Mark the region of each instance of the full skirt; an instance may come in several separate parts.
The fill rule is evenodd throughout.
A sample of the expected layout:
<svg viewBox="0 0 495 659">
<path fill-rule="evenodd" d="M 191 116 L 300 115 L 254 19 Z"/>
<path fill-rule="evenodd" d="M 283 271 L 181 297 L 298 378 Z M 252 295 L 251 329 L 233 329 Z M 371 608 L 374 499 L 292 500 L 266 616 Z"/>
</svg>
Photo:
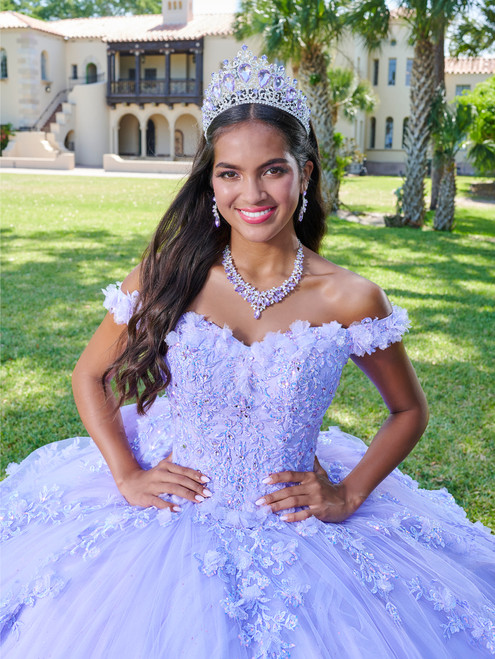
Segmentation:
<svg viewBox="0 0 495 659">
<path fill-rule="evenodd" d="M 336 525 L 314 519 L 288 524 L 269 511 L 249 504 L 240 512 L 206 501 L 200 504 L 181 502 L 181 513 L 132 507 L 122 498 L 95 444 L 88 438 L 74 438 L 43 446 L 9 471 L 11 475 L 2 483 L 1 655 L 10 659 L 262 659 L 384 658 L 427 659 L 480 657 L 495 655 L 495 541 L 481 523 L 472 524 L 446 490 L 422 491 L 412 479 L 395 470 L 350 519 Z M 147 417 L 138 420 L 134 405 L 123 409 L 124 422 L 135 453 L 144 465 L 155 463 L 171 451 L 172 438 L 168 433 L 168 403 L 162 399 Z M 359 460 L 366 449 L 364 443 L 334 427 L 320 434 L 317 455 L 332 480 L 338 483 Z"/>
</svg>

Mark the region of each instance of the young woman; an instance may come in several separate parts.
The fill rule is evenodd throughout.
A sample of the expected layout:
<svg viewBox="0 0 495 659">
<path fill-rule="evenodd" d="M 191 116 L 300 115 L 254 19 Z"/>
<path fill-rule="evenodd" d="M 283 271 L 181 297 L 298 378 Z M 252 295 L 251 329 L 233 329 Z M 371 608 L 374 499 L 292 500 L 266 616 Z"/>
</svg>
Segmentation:
<svg viewBox="0 0 495 659">
<path fill-rule="evenodd" d="M 494 541 L 485 528 L 470 523 L 446 491 L 426 492 L 395 469 L 417 442 L 428 420 L 425 399 L 400 339 L 409 326 L 405 311 L 391 305 L 379 287 L 317 255 L 325 226 L 320 196 L 318 151 L 304 98 L 278 68 L 244 50 L 213 78 L 204 105 L 204 134 L 190 177 L 160 223 L 139 267 L 120 285 L 105 289 L 107 313 L 74 370 L 74 396 L 90 437 L 55 442 L 29 456 L 2 485 L 6 495 L 2 637 L 8 657 L 194 659 L 373 657 L 422 658 L 487 656 L 495 651 Z M 336 429 L 318 432 L 349 356 L 378 387 L 390 413 L 369 447 Z M 119 407 L 134 395 L 138 404 Z"/>
</svg>

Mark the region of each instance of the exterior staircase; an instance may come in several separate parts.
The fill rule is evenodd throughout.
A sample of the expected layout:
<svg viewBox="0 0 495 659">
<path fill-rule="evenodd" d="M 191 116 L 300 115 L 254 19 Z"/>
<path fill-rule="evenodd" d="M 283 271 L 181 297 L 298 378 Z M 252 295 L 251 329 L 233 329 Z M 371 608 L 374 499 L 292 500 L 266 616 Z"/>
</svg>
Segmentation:
<svg viewBox="0 0 495 659">
<path fill-rule="evenodd" d="M 71 101 L 71 93 L 69 93 L 68 100 L 59 105 L 43 129 L 46 131 L 48 142 L 63 152 L 67 150 L 64 143 L 65 138 L 69 131 L 75 129 L 75 119 L 73 111 L 75 105 Z"/>
<path fill-rule="evenodd" d="M 49 117 L 47 120 L 40 129 L 41 131 L 45 132 L 49 132 L 50 128 L 50 124 L 55 121 L 57 112 L 60 112 L 62 109 L 62 103 L 60 103 Z"/>
</svg>

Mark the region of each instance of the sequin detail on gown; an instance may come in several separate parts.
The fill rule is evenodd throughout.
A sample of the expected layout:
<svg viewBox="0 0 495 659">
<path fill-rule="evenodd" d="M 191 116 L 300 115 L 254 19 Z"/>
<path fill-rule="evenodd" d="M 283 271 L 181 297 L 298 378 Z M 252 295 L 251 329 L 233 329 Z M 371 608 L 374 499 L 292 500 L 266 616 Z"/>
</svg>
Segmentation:
<svg viewBox="0 0 495 659">
<path fill-rule="evenodd" d="M 137 418 L 133 405 L 123 408 L 124 424 L 134 452 L 143 466 L 153 466 L 173 451 L 175 462 L 208 473 L 213 496 L 199 505 L 164 495 L 182 506 L 182 513 L 132 507 L 121 497 L 98 450 L 87 437 L 53 443 L 34 452 L 21 465 L 9 467 L 10 476 L 2 485 L 5 507 L 2 518 L 6 570 L 1 613 L 8 657 L 26 657 L 26 648 L 40 648 L 38 656 L 65 657 L 69 646 L 72 658 L 133 656 L 239 659 L 298 659 L 304 657 L 414 657 L 423 658 L 488 656 L 495 653 L 495 548 L 492 535 L 479 524 L 471 524 L 446 490 L 422 491 L 412 479 L 395 470 L 352 517 L 341 524 L 326 524 L 314 518 L 291 525 L 253 502 L 276 487 L 261 484 L 267 473 L 284 469 L 311 470 L 316 452 L 332 482 L 339 482 L 366 452 L 365 444 L 335 428 L 320 433 L 322 418 L 337 389 L 342 369 L 351 354 L 364 355 L 399 340 L 408 326 L 407 312 L 395 306 L 387 319 L 366 319 L 346 329 L 335 321 L 317 328 L 298 320 L 285 332 L 272 332 L 249 347 L 236 339 L 228 327 L 220 328 L 194 312 L 185 313 L 166 338 L 172 381 L 165 398 L 159 399 L 145 417 Z M 107 287 L 105 304 L 119 324 L 128 322 L 139 299 L 114 285 Z"/>
</svg>

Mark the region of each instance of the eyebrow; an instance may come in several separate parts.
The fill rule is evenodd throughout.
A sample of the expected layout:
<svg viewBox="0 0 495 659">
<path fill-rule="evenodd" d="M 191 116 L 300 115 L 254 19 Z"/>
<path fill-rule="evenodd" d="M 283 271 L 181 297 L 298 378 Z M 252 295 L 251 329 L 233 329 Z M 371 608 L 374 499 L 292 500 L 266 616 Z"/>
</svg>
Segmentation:
<svg viewBox="0 0 495 659">
<path fill-rule="evenodd" d="M 259 169 L 275 164 L 279 163 L 283 163 L 288 164 L 289 162 L 286 158 L 275 158 L 270 160 L 269 160 L 264 163 L 260 165 Z M 231 164 L 223 162 L 221 162 L 216 165 L 215 164 L 215 168 L 237 169 L 243 169 L 236 165 Z"/>
</svg>

